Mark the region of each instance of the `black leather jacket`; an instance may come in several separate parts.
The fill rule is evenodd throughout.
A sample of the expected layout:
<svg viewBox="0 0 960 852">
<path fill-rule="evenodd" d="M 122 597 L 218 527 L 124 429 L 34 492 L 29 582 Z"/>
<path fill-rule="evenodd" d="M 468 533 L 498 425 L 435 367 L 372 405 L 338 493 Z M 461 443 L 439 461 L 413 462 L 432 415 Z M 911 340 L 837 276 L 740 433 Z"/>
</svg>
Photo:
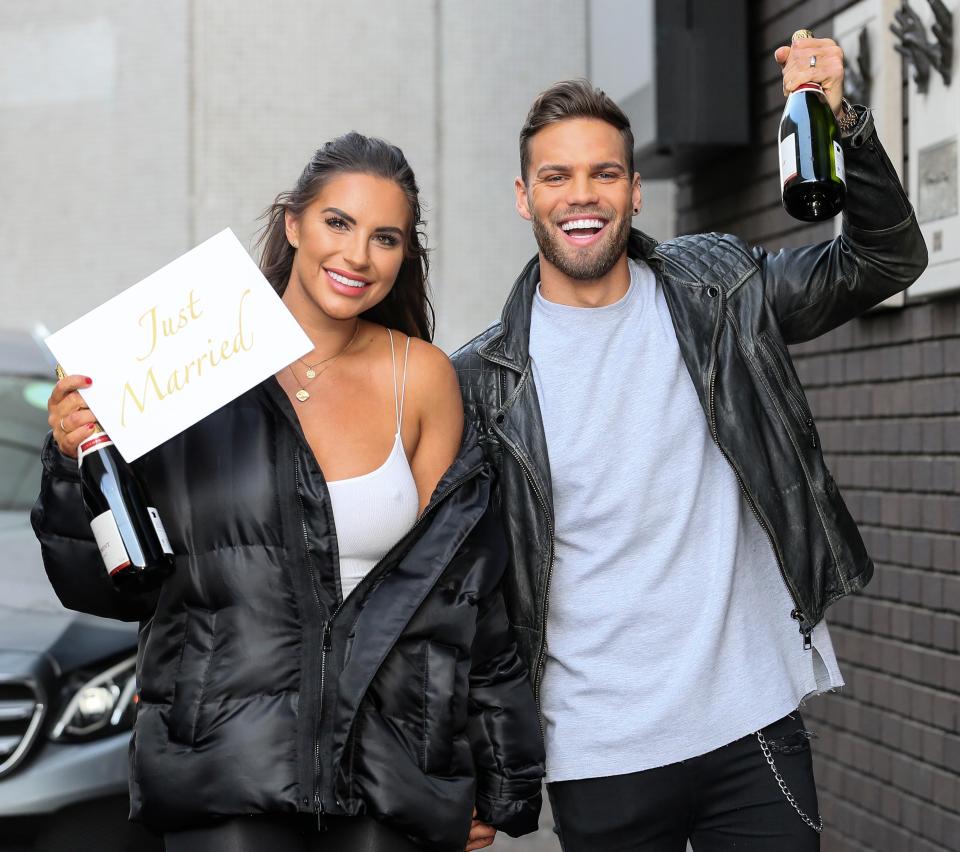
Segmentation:
<svg viewBox="0 0 960 852">
<path fill-rule="evenodd" d="M 866 111 L 854 136 L 844 141 L 848 191 L 841 236 L 831 242 L 772 253 L 727 234 L 687 235 L 661 244 L 634 230 L 627 253 L 648 263 L 663 288 L 683 357 L 714 439 L 734 471 L 746 499 L 769 538 L 795 607 L 791 614 L 806 638 L 832 602 L 865 586 L 874 569 L 858 531 L 823 460 L 816 427 L 786 347 L 823 334 L 908 286 L 925 269 L 927 254 L 914 214 L 892 167 L 875 134 L 871 114 Z M 538 258 L 532 259 L 517 279 L 498 322 L 458 351 L 452 359 L 458 371 L 467 416 L 477 424 L 482 444 L 499 473 L 494 499 L 507 534 L 510 561 L 505 588 L 509 615 L 538 696 L 544 658 L 554 540 L 551 471 L 528 348 L 532 300 L 540 277 Z M 617 451 L 598 443 L 597 453 Z"/>
<path fill-rule="evenodd" d="M 537 829 L 543 756 L 532 691 L 507 621 L 500 585 L 505 563 L 503 537 L 488 507 L 491 475 L 472 430 L 418 523 L 343 602 L 340 594 L 337 543 L 327 487 L 284 392 L 272 378 L 135 462 L 161 515 L 176 555 L 176 569 L 157 595 L 140 598 L 118 594 L 110 585 L 81 504 L 77 466 L 47 440 L 42 490 L 32 516 L 50 580 L 65 607 L 98 615 L 142 622 L 138 653 L 139 706 L 131 751 L 131 813 L 160 832 L 195 826 L 218 816 L 264 813 L 369 814 L 433 849 L 463 852 L 474 803 L 482 819 L 515 835 Z"/>
</svg>

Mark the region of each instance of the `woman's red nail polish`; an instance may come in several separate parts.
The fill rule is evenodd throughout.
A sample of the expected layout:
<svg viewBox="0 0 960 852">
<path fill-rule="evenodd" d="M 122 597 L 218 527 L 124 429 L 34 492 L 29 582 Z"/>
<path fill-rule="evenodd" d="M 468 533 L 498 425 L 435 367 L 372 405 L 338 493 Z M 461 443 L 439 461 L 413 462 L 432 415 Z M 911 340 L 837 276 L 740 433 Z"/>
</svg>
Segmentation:
<svg viewBox="0 0 960 852">
<path fill-rule="evenodd" d="M 85 383 L 87 385 L 91 385 L 92 383 L 92 379 L 88 377 L 84 377 Z"/>
<path fill-rule="evenodd" d="M 95 423 L 91 423 L 87 425 L 89 430 L 93 430 L 96 426 L 96 424 Z"/>
</svg>

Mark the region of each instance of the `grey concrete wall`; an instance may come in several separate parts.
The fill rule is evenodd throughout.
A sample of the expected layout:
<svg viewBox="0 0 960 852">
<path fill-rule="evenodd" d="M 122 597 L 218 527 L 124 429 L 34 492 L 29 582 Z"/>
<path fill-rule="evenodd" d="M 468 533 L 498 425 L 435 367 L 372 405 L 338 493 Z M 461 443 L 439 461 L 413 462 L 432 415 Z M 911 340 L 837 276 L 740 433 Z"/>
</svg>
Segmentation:
<svg viewBox="0 0 960 852">
<path fill-rule="evenodd" d="M 122 3 L 94 0 L 80 4 L 63 0 L 38 0 L 29 4 L 5 4 L 0 23 L 0 292 L 3 308 L 0 325 L 23 327 L 42 320 L 53 328 L 79 315 L 189 248 L 188 189 L 189 129 L 187 0 L 170 0 L 161 5 L 138 0 Z"/>
<path fill-rule="evenodd" d="M 426 199 L 436 194 L 435 27 L 433 2 L 400 3 L 375 0 L 353 5 L 328 2 L 222 0 L 192 3 L 193 26 L 195 237 L 199 242 L 229 224 L 247 245 L 252 245 L 261 212 L 277 193 L 292 186 L 315 149 L 324 141 L 351 130 L 384 137 L 399 145 L 409 157 Z"/>
<path fill-rule="evenodd" d="M 528 225 L 514 213 L 512 182 L 518 170 L 517 133 L 536 92 L 558 79 L 586 74 L 585 0 L 492 0 L 480 6 L 465 0 L 365 0 L 364 4 L 191 0 L 69 3 L 65 0 L 41 0 L 6 7 L 0 28 L 0 128 L 0 288 L 4 309 L 1 326 L 58 328 L 227 225 L 251 248 L 261 212 L 279 191 L 290 186 L 313 151 L 324 140 L 351 129 L 388 138 L 403 147 L 418 176 L 427 210 L 439 344 L 450 349 L 494 320 L 514 276 L 535 249 Z"/>
<path fill-rule="evenodd" d="M 444 0 L 440 13 L 439 114 L 440 190 L 434 202 L 439 218 L 435 240 L 437 259 L 434 287 L 437 295 L 438 344 L 450 349 L 498 318 L 503 298 L 524 264 L 536 251 L 529 224 L 515 213 L 513 182 L 519 171 L 518 133 L 534 96 L 556 80 L 585 74 L 584 0 L 474 3 L 467 0 Z"/>
</svg>

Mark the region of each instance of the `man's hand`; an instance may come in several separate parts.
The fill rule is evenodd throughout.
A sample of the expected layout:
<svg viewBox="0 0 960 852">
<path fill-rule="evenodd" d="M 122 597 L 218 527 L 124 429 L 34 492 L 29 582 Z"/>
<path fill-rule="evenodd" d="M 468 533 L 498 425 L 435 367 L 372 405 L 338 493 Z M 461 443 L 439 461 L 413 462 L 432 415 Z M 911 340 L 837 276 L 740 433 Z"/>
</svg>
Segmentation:
<svg viewBox="0 0 960 852">
<path fill-rule="evenodd" d="M 804 83 L 818 83 L 822 88 L 835 115 L 840 115 L 843 92 L 843 51 L 832 39 L 798 39 L 791 47 L 783 46 L 776 50 L 775 59 L 781 67 L 783 78 L 783 92 L 786 97 Z M 811 66 L 811 56 L 816 58 L 815 65 Z"/>
<path fill-rule="evenodd" d="M 471 852 L 488 847 L 493 843 L 497 830 L 476 818 L 476 808 L 473 809 L 473 818 L 465 852 Z"/>
</svg>

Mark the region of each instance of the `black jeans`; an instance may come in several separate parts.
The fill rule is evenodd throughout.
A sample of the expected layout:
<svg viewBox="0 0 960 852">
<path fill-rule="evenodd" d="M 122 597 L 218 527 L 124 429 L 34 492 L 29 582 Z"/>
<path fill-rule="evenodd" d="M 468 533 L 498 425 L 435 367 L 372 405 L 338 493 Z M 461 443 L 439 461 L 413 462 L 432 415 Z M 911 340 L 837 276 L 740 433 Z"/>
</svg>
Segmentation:
<svg viewBox="0 0 960 852">
<path fill-rule="evenodd" d="M 752 734 L 705 755 L 660 768 L 623 775 L 551 783 L 547 786 L 563 852 L 685 852 L 688 838 L 695 852 L 817 852 L 820 847 L 819 833 L 807 825 L 788 802 L 762 752 L 758 738 Z M 762 729 L 777 769 L 802 810 L 816 823 L 819 816 L 809 740 L 798 712 Z"/>
<path fill-rule="evenodd" d="M 318 832 L 314 818 L 261 816 L 251 816 L 228 819 L 206 828 L 166 833 L 164 839 L 166 852 L 423 852 L 422 848 L 397 832 L 368 817 L 329 818 L 327 830 Z"/>
</svg>

